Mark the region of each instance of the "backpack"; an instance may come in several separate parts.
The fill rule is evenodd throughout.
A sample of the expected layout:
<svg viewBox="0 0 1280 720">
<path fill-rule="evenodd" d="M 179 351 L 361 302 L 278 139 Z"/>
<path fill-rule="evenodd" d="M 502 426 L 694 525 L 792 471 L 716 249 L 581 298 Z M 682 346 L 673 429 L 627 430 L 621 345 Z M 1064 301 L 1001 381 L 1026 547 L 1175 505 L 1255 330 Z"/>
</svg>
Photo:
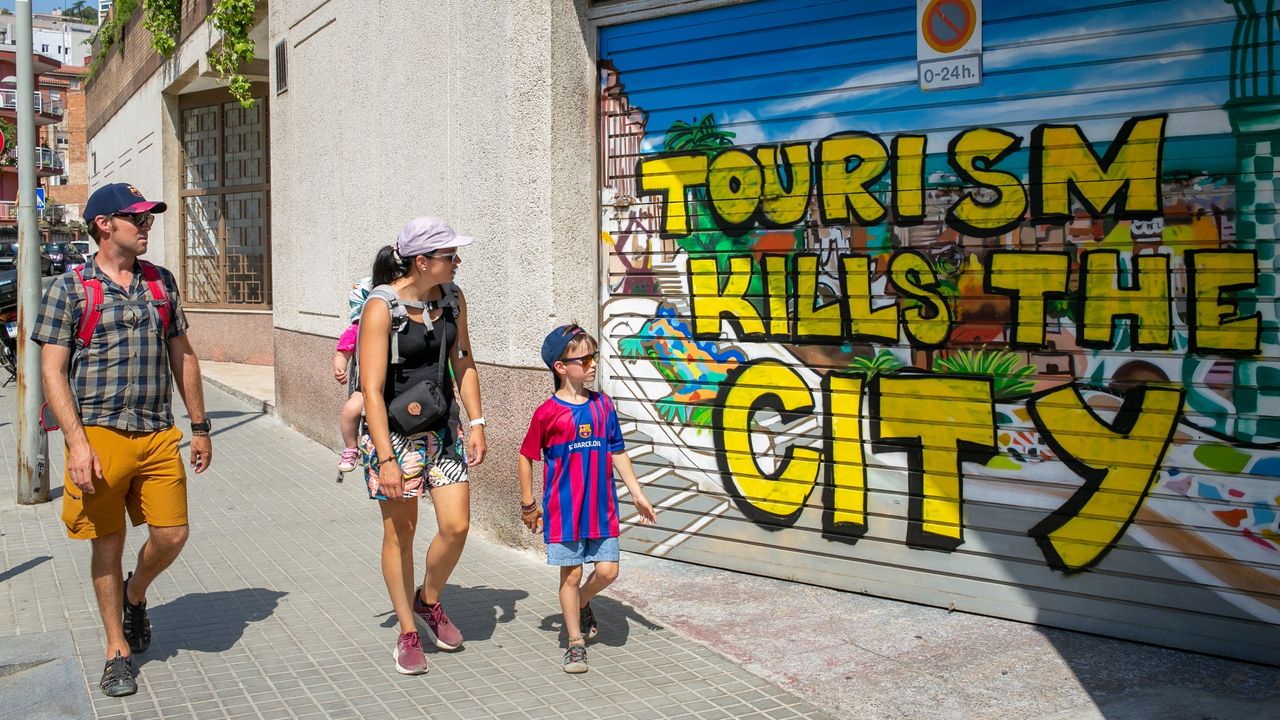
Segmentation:
<svg viewBox="0 0 1280 720">
<path fill-rule="evenodd" d="M 102 315 L 101 307 L 105 298 L 102 280 L 95 278 L 86 280 L 83 276 L 81 267 L 73 270 L 85 290 L 86 302 L 82 316 L 77 338 L 77 345 L 82 350 L 88 347 Z M 172 302 L 164 285 L 159 269 L 152 263 L 142 260 L 138 260 L 152 300 L 151 304 L 156 308 L 160 321 L 160 338 L 167 338 L 172 314 Z"/>
<path fill-rule="evenodd" d="M 441 300 L 424 303 L 402 301 L 390 285 L 381 285 L 369 291 L 365 300 L 377 298 L 388 304 L 391 315 L 389 356 L 391 365 L 403 364 L 403 358 L 399 352 L 399 335 L 407 330 L 409 320 L 406 306 L 423 309 L 423 321 L 429 331 L 434 327 L 429 315 L 431 310 L 442 308 L 456 321 L 460 308 L 456 286 L 452 283 L 445 283 L 441 285 L 443 294 Z M 357 330 L 357 349 L 352 358 L 351 380 L 348 384 L 349 392 L 359 391 L 359 346 L 360 330 Z"/>
</svg>

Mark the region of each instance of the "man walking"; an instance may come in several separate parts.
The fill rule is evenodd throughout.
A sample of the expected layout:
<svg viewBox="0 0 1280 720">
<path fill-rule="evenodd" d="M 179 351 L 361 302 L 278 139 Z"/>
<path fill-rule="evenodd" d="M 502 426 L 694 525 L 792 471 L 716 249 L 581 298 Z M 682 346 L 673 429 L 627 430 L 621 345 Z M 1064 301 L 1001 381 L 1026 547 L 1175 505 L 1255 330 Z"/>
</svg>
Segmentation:
<svg viewBox="0 0 1280 720">
<path fill-rule="evenodd" d="M 173 274 L 138 258 L 146 252 L 154 214 L 166 211 L 165 203 L 147 201 L 134 186 L 117 182 L 95 190 L 85 207 L 85 220 L 99 251 L 84 269 L 56 277 L 45 296 L 31 339 L 41 345 L 41 370 L 46 397 L 65 438 L 67 456 L 62 515 L 69 537 L 92 541 L 91 574 L 107 640 L 106 663 L 100 685 L 106 696 L 133 695 L 138 689 L 132 655 L 146 650 L 152 638 L 144 599 L 151 582 L 174 561 L 188 538 L 186 474 L 178 449 L 183 433 L 173 426 L 170 373 L 192 418 L 191 463 L 197 474 L 207 469 L 211 460 L 210 423 L 206 420 L 198 361 L 185 334 L 187 326 Z M 126 509 L 133 525 L 148 523 L 148 536 L 127 579 L 122 577 Z"/>
</svg>

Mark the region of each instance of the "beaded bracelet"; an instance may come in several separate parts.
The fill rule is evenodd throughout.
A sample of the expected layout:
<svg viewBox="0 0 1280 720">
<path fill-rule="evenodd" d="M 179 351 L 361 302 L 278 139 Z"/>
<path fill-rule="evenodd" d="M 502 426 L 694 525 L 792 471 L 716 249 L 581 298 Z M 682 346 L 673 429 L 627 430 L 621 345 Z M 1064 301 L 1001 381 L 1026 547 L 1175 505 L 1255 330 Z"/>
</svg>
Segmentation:
<svg viewBox="0 0 1280 720">
<path fill-rule="evenodd" d="M 537 510 L 537 503 L 536 501 L 527 505 L 521 504 L 521 514 L 524 515 L 530 514 Z"/>
</svg>

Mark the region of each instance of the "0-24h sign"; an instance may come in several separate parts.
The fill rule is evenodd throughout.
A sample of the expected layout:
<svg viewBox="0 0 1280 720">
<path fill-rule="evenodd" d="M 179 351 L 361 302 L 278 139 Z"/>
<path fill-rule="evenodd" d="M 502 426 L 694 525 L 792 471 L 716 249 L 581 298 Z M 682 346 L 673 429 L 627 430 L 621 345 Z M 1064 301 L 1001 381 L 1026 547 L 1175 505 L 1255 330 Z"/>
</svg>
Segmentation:
<svg viewBox="0 0 1280 720">
<path fill-rule="evenodd" d="M 924 91 L 951 89 L 980 85 L 982 78 L 982 0 L 917 0 L 917 63 L 919 87 Z"/>
</svg>

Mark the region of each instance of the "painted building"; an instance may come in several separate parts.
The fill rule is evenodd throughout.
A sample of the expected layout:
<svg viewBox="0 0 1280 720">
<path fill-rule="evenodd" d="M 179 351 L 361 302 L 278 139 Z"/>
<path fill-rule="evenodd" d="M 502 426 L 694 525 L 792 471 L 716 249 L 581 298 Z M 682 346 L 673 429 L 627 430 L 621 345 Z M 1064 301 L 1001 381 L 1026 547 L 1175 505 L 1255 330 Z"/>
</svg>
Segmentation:
<svg viewBox="0 0 1280 720">
<path fill-rule="evenodd" d="M 514 454 L 532 410 L 550 389 L 537 349 L 548 328 L 573 319 L 596 324 L 603 341 L 601 384 L 622 410 L 632 461 L 663 512 L 658 527 L 624 525 L 623 546 L 634 551 L 860 592 L 1280 664 L 1280 374 L 1275 283 L 1280 112 L 1276 13 L 1252 1 L 986 3 L 981 26 L 981 84 L 922 92 L 916 69 L 917 26 L 967 28 L 968 0 L 793 3 L 778 0 L 437 2 L 428 13 L 408 3 L 271 1 L 258 37 L 266 64 L 259 116 L 196 102 L 208 34 L 189 31 L 172 66 L 124 55 L 133 85 L 121 84 L 108 65 L 89 92 L 117 100 L 89 122 L 96 183 L 123 178 L 185 210 L 164 218 L 164 259 L 184 277 L 197 348 L 208 357 L 269 341 L 280 417 L 332 446 L 340 394 L 328 362 L 344 322 L 346 289 L 408 217 L 438 213 L 480 241 L 466 250 L 459 281 L 467 294 L 490 427 L 491 455 L 472 483 L 476 523 L 515 543 L 525 540 L 512 511 Z M 244 252 L 228 230 L 240 190 L 226 179 L 267 166 L 268 181 L 251 184 L 270 207 L 258 215 L 269 303 L 251 309 L 199 302 L 192 283 Z M 269 128 L 251 152 L 240 138 L 247 122 Z"/>
<path fill-rule="evenodd" d="M 63 122 L 66 112 L 61 83 L 55 76 L 61 71 L 60 63 L 47 57 L 35 53 L 32 63 L 35 87 L 33 100 L 34 118 L 37 133 L 36 164 L 36 180 L 44 186 L 50 178 L 60 178 L 65 171 L 64 155 L 48 142 L 50 128 Z M 12 126 L 13 130 L 6 139 L 6 147 L 11 150 L 0 156 L 0 226 L 17 227 L 18 172 L 16 148 L 19 99 L 15 75 L 17 62 L 16 53 L 0 50 L 0 119 Z"/>
<path fill-rule="evenodd" d="M 53 149 L 57 154 L 62 166 L 62 173 L 46 179 L 47 202 L 50 211 L 57 213 L 65 223 L 81 221 L 83 208 L 88 196 L 88 151 L 87 147 L 84 84 L 88 67 L 64 66 L 56 70 L 41 75 L 41 86 L 48 91 L 51 102 L 60 102 L 63 107 L 62 119 L 56 123 L 39 128 L 41 144 Z"/>
</svg>

